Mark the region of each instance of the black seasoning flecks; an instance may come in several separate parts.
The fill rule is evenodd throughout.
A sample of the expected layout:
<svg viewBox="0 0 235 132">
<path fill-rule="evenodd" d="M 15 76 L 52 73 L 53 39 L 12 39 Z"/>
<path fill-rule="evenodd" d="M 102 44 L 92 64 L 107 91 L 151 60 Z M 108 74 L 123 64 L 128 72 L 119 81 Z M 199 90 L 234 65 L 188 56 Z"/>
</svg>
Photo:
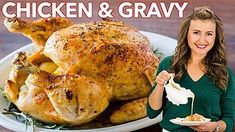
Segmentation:
<svg viewBox="0 0 235 132">
<path fill-rule="evenodd" d="M 68 100 L 72 100 L 73 95 L 71 91 L 69 90 L 67 91 L 66 92 L 66 96 Z"/>
</svg>

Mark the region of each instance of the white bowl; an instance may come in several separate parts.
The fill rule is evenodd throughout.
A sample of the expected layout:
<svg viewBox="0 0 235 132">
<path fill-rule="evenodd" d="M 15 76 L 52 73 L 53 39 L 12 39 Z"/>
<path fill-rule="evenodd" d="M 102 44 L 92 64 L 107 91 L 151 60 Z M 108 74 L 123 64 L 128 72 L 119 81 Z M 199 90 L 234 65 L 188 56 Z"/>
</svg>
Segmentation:
<svg viewBox="0 0 235 132">
<path fill-rule="evenodd" d="M 118 131 L 116 132 L 127 131 L 132 131 L 147 127 L 157 123 L 161 121 L 162 117 L 161 113 L 159 116 L 153 119 L 149 119 L 148 117 L 134 121 L 119 125 L 109 127 L 93 129 L 80 130 L 79 131 L 84 132 L 97 131 L 108 132 L 112 131 L 113 132 Z M 173 54 L 176 46 L 177 41 L 176 40 L 163 35 L 142 31 L 141 31 L 149 40 L 154 49 L 158 49 L 159 52 L 163 53 L 163 57 L 168 56 Z M 0 125 L 11 130 L 16 131 L 31 131 L 33 130 L 29 128 L 26 130 L 25 124 L 15 119 L 15 117 L 10 115 L 6 115 L 2 114 L 3 110 L 7 106 L 7 102 L 0 93 Z M 11 64 L 12 60 L 16 53 L 22 51 L 31 52 L 34 48 L 33 44 L 29 44 L 13 52 L 4 58 L 0 61 L 0 86 L 3 87 L 5 81 L 8 77 L 9 72 L 11 68 Z M 57 130 L 46 129 L 40 128 L 36 128 L 36 131 L 59 131 Z M 68 132 L 74 131 L 78 131 L 78 130 L 59 130 L 62 131 L 70 131 Z"/>
</svg>

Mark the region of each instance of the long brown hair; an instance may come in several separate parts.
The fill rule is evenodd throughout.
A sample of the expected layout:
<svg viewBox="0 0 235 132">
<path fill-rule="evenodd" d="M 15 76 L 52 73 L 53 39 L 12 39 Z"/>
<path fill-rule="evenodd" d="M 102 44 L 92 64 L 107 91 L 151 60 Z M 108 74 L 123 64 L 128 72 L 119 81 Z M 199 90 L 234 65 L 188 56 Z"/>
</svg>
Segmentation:
<svg viewBox="0 0 235 132">
<path fill-rule="evenodd" d="M 191 54 L 191 50 L 189 46 L 188 47 L 187 36 L 190 25 L 191 20 L 211 20 L 215 22 L 216 24 L 216 36 L 215 40 L 214 45 L 210 51 L 207 54 L 203 61 L 204 66 L 205 64 L 206 73 L 215 84 L 222 89 L 225 90 L 227 86 L 228 81 L 227 64 L 227 60 L 225 50 L 225 44 L 223 26 L 221 21 L 214 13 L 214 12 L 207 7 L 198 7 L 194 9 L 194 10 L 182 23 L 179 29 L 178 36 L 178 40 L 175 54 L 173 57 L 173 61 L 171 66 L 171 70 L 175 73 L 175 77 L 178 81 L 181 77 L 182 79 L 183 74 L 187 72 L 186 68 Z"/>
</svg>

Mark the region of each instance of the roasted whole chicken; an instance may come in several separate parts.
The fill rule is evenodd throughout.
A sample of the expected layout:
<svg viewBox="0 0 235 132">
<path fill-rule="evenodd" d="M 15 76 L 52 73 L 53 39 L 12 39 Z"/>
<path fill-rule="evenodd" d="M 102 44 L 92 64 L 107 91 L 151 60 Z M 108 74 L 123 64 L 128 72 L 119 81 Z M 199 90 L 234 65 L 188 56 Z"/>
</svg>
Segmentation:
<svg viewBox="0 0 235 132">
<path fill-rule="evenodd" d="M 122 123 L 142 118 L 146 116 L 146 111 L 145 107 L 152 83 L 153 84 L 155 72 L 159 62 L 158 58 L 152 53 L 148 39 L 134 28 L 122 22 L 110 21 L 102 21 L 74 24 L 70 21 L 64 18 L 42 19 L 35 22 L 24 21 L 17 18 L 5 19 L 5 24 L 9 31 L 14 32 L 20 32 L 31 38 L 38 48 L 34 53 L 28 54 L 21 52 L 17 54 L 13 62 L 13 67 L 5 86 L 4 91 L 10 101 L 14 103 L 21 111 L 30 115 L 35 118 L 44 122 L 62 124 L 73 126 L 89 122 L 97 117 L 108 107 L 110 102 L 121 101 L 128 102 L 121 107 L 113 111 L 113 113 L 110 117 L 111 123 Z"/>
</svg>

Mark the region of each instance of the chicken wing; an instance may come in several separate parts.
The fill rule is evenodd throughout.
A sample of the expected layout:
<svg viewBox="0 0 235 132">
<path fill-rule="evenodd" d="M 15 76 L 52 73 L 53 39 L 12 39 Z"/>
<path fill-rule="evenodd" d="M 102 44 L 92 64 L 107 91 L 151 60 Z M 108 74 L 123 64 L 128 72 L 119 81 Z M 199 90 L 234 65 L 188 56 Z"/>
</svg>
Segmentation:
<svg viewBox="0 0 235 132">
<path fill-rule="evenodd" d="M 36 52 L 29 57 L 28 58 L 29 61 L 34 63 L 35 64 L 40 64 L 40 62 L 46 61 L 50 60 L 50 59 L 43 55 L 42 51 L 43 51 L 45 43 L 52 33 L 60 29 L 73 25 L 73 22 L 65 18 L 49 18 L 47 19 L 43 18 L 36 21 L 26 21 L 22 20 L 19 18 L 13 17 L 15 18 L 6 18 L 4 22 L 4 24 L 10 32 L 14 32 L 23 33 L 26 37 L 30 38 L 37 47 L 38 48 L 37 52 Z"/>
</svg>

